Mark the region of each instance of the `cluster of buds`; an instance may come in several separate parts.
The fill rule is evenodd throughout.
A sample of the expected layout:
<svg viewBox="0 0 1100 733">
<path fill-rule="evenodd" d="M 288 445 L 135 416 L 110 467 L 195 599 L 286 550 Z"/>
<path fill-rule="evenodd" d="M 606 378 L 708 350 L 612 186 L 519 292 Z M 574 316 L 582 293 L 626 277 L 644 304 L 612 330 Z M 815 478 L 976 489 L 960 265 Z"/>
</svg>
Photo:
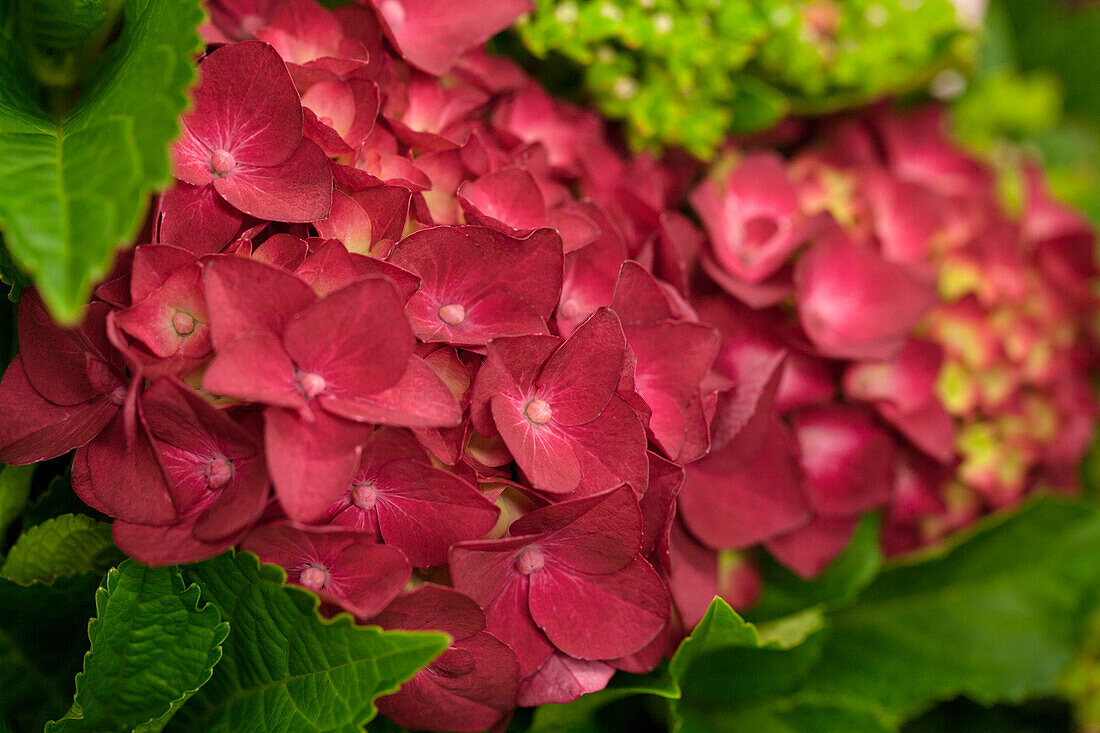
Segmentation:
<svg viewBox="0 0 1100 733">
<path fill-rule="evenodd" d="M 1078 468 L 1091 440 L 1098 407 L 1089 382 L 1097 369 L 1094 233 L 1083 217 L 1050 198 L 1037 167 L 1024 167 L 1022 201 L 1004 202 L 994 173 L 951 143 L 940 108 L 901 113 L 876 108 L 856 118 L 829 121 L 810 133 L 787 131 L 799 141 L 790 159 L 747 146 L 723 157 L 689 197 L 710 238 L 697 259 L 708 278 L 698 282 L 692 302 L 703 321 L 721 329 L 723 340 L 716 371 L 757 402 L 749 413 L 760 426 L 723 449 L 713 431 L 711 454 L 690 466 L 679 501 L 679 542 L 673 542 L 673 594 L 693 589 L 675 582 L 676 571 L 696 580 L 692 598 L 678 599 L 687 623 L 697 618 L 716 589 L 735 603 L 750 604 L 760 585 L 743 551 L 763 541 L 772 555 L 804 577 L 814 577 L 845 547 L 862 513 L 883 510 L 883 549 L 895 555 L 936 541 L 990 511 L 1013 506 L 1036 489 L 1074 490 Z"/>
<path fill-rule="evenodd" d="M 177 183 L 159 198 L 141 244 L 124 254 L 75 329 L 55 326 L 32 290 L 19 303 L 20 352 L 0 381 L 0 461 L 21 465 L 74 452 L 72 486 L 85 503 L 112 517 L 117 546 L 148 565 L 196 562 L 237 546 L 285 568 L 289 581 L 318 593 L 327 609 L 391 629 L 443 629 L 454 639 L 449 650 L 378 707 L 405 727 L 473 731 L 504 724 L 515 707 L 567 702 L 604 686 L 616 670 L 653 669 L 717 593 L 748 606 L 760 586 L 746 551 L 761 545 L 803 576 L 814 576 L 842 549 L 862 512 L 887 507 L 886 543 L 899 551 L 927 542 L 1050 479 L 1065 483 L 1092 426 L 1082 323 L 1093 314 L 1091 232 L 1034 187 L 1021 222 L 999 213 L 988 173 L 947 145 L 929 117 L 842 123 L 790 162 L 756 151 L 723 163 L 688 196 L 706 231 L 678 210 L 698 172 L 692 164 L 620 155 L 593 114 L 555 100 L 511 63 L 485 54 L 480 43 L 530 7 L 525 0 L 462 4 L 417 0 L 376 0 L 329 11 L 309 0 L 221 0 L 212 4 L 197 88 L 172 153 Z"/>
</svg>

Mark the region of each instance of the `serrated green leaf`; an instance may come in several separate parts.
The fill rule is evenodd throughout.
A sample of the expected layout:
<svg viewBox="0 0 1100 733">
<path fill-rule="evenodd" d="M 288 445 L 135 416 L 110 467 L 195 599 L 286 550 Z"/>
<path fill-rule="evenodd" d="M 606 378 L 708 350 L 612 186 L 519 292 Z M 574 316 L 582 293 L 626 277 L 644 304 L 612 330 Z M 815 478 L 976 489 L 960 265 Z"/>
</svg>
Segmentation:
<svg viewBox="0 0 1100 733">
<path fill-rule="evenodd" d="M 89 624 L 90 651 L 85 655 L 83 671 L 76 677 L 76 691 L 73 704 L 66 716 L 45 726 L 47 733 L 138 731 L 145 733 L 160 731 L 179 707 L 208 680 L 222 653 L 221 645 L 229 633 L 229 625 L 221 621 L 217 608 L 208 604 L 199 607 L 200 589 L 194 585 L 186 587 L 177 567 L 150 568 L 129 559 L 108 573 L 95 595 L 97 617 Z"/>
<path fill-rule="evenodd" d="M 0 578 L 0 714 L 7 714 L 22 731 L 39 731 L 47 721 L 64 713 L 72 700 L 74 675 L 81 669 L 81 660 L 88 647 L 87 636 L 88 619 L 95 613 L 94 594 L 102 576 L 94 572 L 58 578 L 53 584 L 36 583 L 26 587 Z"/>
<path fill-rule="evenodd" d="M 22 534 L 11 549 L 0 570 L 0 576 L 21 584 L 52 581 L 56 577 L 95 570 L 100 572 L 123 557 L 111 541 L 111 525 L 84 515 L 66 514 L 37 525 Z"/>
<path fill-rule="evenodd" d="M 7 529 L 19 516 L 27 501 L 34 470 L 34 466 L 14 466 L 0 465 L 0 538 L 2 538 Z M 0 303 L 0 309 L 4 304 Z"/>
<path fill-rule="evenodd" d="M 764 586 L 761 598 L 748 615 L 749 620 L 756 621 L 786 616 L 820 604 L 829 609 L 841 608 L 852 603 L 856 597 L 874 578 L 882 565 L 882 554 L 878 543 L 879 519 L 877 514 L 869 514 L 860 521 L 847 548 L 817 578 L 807 581 L 769 557 L 759 563 Z"/>
<path fill-rule="evenodd" d="M 261 565 L 252 553 L 229 553 L 182 570 L 186 580 L 199 584 L 203 600 L 214 604 L 233 629 L 212 679 L 181 709 L 170 724 L 172 729 L 209 732 L 224 731 L 354 731 L 375 716 L 374 698 L 391 692 L 447 648 L 450 638 L 439 633 L 385 632 L 376 627 L 358 627 L 346 613 L 328 621 L 317 614 L 318 597 L 299 588 L 285 585 L 285 573 L 275 565 Z"/>
<path fill-rule="evenodd" d="M 843 700 L 814 701 L 793 697 L 807 671 L 818 661 L 825 638 L 822 615 L 815 609 L 798 615 L 767 631 L 744 621 L 722 598 L 716 598 L 690 636 L 682 642 L 669 665 L 670 674 L 682 692 L 680 699 L 672 703 L 675 729 L 688 733 L 717 730 L 785 730 L 780 724 L 784 719 L 799 720 L 811 715 L 824 716 L 830 707 L 849 711 L 850 705 Z M 768 720 L 776 727 L 758 727 Z M 867 727 L 854 730 L 875 730 Z M 871 716 L 877 722 L 877 712 Z"/>
<path fill-rule="evenodd" d="M 865 699 L 899 715 L 909 715 L 936 701 L 964 694 L 983 704 L 1054 694 L 1060 672 L 1073 657 L 1085 608 L 1100 579 L 1100 512 L 1090 504 L 1043 497 L 1024 506 L 1017 513 L 993 517 L 934 553 L 888 569 L 861 595 L 858 603 L 829 616 L 830 633 L 819 663 L 811 671 L 802 688 L 805 692 Z"/>
<path fill-rule="evenodd" d="M 14 12 L 0 13 L 0 139 L 0 228 L 10 251 L 20 268 L 31 275 L 55 317 L 68 322 L 76 320 L 95 280 L 107 273 L 116 248 L 130 241 L 143 219 L 149 192 L 171 181 L 167 145 L 178 133 L 177 118 L 186 105 L 186 89 L 195 76 L 192 58 L 202 46 L 195 30 L 203 15 L 197 1 L 125 0 L 121 33 L 94 66 L 72 111 L 56 122 L 40 102 L 36 85 L 16 38 Z"/>
</svg>

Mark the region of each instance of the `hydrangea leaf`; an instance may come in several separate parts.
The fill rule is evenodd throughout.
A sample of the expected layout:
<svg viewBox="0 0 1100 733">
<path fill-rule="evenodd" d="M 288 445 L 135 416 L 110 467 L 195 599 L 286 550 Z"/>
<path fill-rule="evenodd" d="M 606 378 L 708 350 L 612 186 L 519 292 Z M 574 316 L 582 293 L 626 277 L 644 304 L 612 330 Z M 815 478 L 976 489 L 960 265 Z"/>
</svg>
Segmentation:
<svg viewBox="0 0 1100 733">
<path fill-rule="evenodd" d="M 84 669 L 76 678 L 76 691 L 72 707 L 62 719 L 50 722 L 45 729 L 48 733 L 131 731 L 151 732 L 161 730 L 180 705 L 208 680 L 222 653 L 221 645 L 229 633 L 229 625 L 221 621 L 217 608 L 207 603 L 200 608 L 198 586 L 186 587 L 177 567 L 149 568 L 129 559 L 108 573 L 95 595 L 97 617 L 91 621 L 87 632 L 92 645 L 84 660 Z"/>
<path fill-rule="evenodd" d="M 804 696 L 800 690 L 801 681 L 820 657 L 826 634 L 823 617 L 817 608 L 758 628 L 746 622 L 723 600 L 717 597 L 691 635 L 680 645 L 668 668 L 683 694 L 672 706 L 674 728 L 683 732 L 734 730 L 805 731 L 827 730 L 888 731 L 890 721 L 872 705 L 838 695 L 826 697 Z"/>
<path fill-rule="evenodd" d="M 229 553 L 183 569 L 184 578 L 201 586 L 203 600 L 214 604 L 233 629 L 224 646 L 224 654 L 211 679 L 173 718 L 170 729 L 216 731 L 260 730 L 267 731 L 354 731 L 375 716 L 374 698 L 390 693 L 448 647 L 449 636 L 437 633 L 385 632 L 376 627 L 358 627 L 346 613 L 328 621 L 317 614 L 318 598 L 299 588 L 285 585 L 285 572 L 277 566 L 260 564 L 252 553 Z"/>
<path fill-rule="evenodd" d="M 66 514 L 84 514 L 103 521 L 110 520 L 107 516 L 83 503 L 72 489 L 69 477 L 60 475 L 52 477 L 46 489 L 27 504 L 21 517 L 23 531 L 48 520 Z"/>
<path fill-rule="evenodd" d="M 75 321 L 94 281 L 107 273 L 115 249 L 133 238 L 144 216 L 149 192 L 171 181 L 167 145 L 178 133 L 177 117 L 186 105 L 186 88 L 195 76 L 192 58 L 202 46 L 195 30 L 203 15 L 198 2 L 161 3 L 150 0 L 125 0 L 121 33 L 94 64 L 72 109 L 56 120 L 41 105 L 36 85 L 16 37 L 14 2 L 0 16 L 0 117 L 0 229 L 15 263 L 32 277 L 56 318 Z"/>
<path fill-rule="evenodd" d="M 60 576 L 96 570 L 101 571 L 123 557 L 112 542 L 110 524 L 80 514 L 65 514 L 32 527 L 21 535 L 11 549 L 0 570 L 0 576 L 24 585 L 34 582 L 48 582 Z"/>
<path fill-rule="evenodd" d="M 0 537 L 19 516 L 28 499 L 34 466 L 14 466 L 0 465 Z"/>
<path fill-rule="evenodd" d="M 860 521 L 847 548 L 829 566 L 821 575 L 812 580 L 805 580 L 770 558 L 763 559 L 760 569 L 764 580 L 762 597 L 748 615 L 751 620 L 776 619 L 821 604 L 830 609 L 840 608 L 851 604 L 857 596 L 875 577 L 882 565 L 882 553 L 878 545 L 879 519 L 878 514 L 869 514 Z"/>
<path fill-rule="evenodd" d="M 1100 510 L 1089 504 L 1045 497 L 1027 504 L 1016 513 L 989 518 L 972 532 L 930 555 L 887 569 L 861 595 L 858 603 L 830 615 L 830 633 L 821 657 L 802 687 L 806 692 L 862 698 L 901 716 L 915 712 L 932 702 L 964 694 L 983 704 L 1053 694 L 1061 671 L 1073 657 L 1086 605 L 1100 578 Z"/>
<path fill-rule="evenodd" d="M 64 713 L 72 701 L 74 676 L 81 669 L 81 660 L 87 649 L 87 621 L 95 613 L 94 594 L 102 577 L 96 573 L 83 573 L 59 578 L 51 584 L 37 583 L 25 586 L 0 578 L 0 715 L 7 714 L 22 731 L 40 730 L 47 721 Z"/>
</svg>

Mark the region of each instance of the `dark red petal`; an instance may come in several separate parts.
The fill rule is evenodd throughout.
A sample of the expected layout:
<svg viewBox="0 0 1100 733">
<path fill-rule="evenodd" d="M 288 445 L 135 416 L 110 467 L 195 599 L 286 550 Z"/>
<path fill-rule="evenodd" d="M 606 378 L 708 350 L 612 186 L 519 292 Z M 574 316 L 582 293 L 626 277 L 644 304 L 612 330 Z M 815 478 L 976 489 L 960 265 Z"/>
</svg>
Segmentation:
<svg viewBox="0 0 1100 733">
<path fill-rule="evenodd" d="M 494 526 L 500 513 L 499 509 L 477 489 L 453 474 L 416 461 L 390 461 L 379 471 L 376 481 L 378 494 L 377 503 L 378 523 L 383 540 L 402 550 L 414 566 L 423 567 L 446 564 L 448 550 L 455 542 L 482 538 Z"/>
<path fill-rule="evenodd" d="M 112 533 L 115 544 L 127 555 L 146 565 L 159 566 L 194 563 L 220 554 L 232 546 L 238 537 L 229 537 L 217 542 L 203 542 L 193 535 L 193 523 L 189 521 L 161 526 L 131 523 L 119 519 L 112 522 Z"/>
<path fill-rule="evenodd" d="M 579 660 L 560 653 L 554 653 L 532 674 L 521 681 L 517 695 L 517 703 L 527 708 L 547 704 L 562 704 L 571 702 L 588 693 L 602 690 L 614 674 L 615 668 L 602 662 Z"/>
<path fill-rule="evenodd" d="M 466 640 L 485 629 L 485 616 L 475 601 L 459 591 L 432 583 L 425 583 L 395 598 L 384 611 L 371 621 L 386 629 L 399 629 L 412 631 L 437 630 L 447 633 L 456 641 Z"/>
<path fill-rule="evenodd" d="M 323 515 L 330 505 L 346 491 L 359 460 L 358 447 L 369 438 L 369 428 L 328 416 L 322 411 L 314 409 L 312 421 L 307 421 L 296 411 L 270 406 L 265 412 L 265 443 L 267 462 L 279 502 L 290 518 L 301 521 L 312 521 Z"/>
<path fill-rule="evenodd" d="M 325 410 L 352 420 L 399 427 L 420 428 L 447 427 L 458 425 L 462 419 L 462 410 L 457 400 L 446 384 L 422 358 L 414 355 L 409 358 L 404 374 L 396 385 L 382 391 L 367 395 L 350 397 L 322 394 L 318 400 Z"/>
<path fill-rule="evenodd" d="M 788 534 L 767 541 L 767 549 L 781 562 L 804 578 L 809 579 L 818 576 L 837 555 L 841 553 L 848 543 L 854 531 L 858 517 L 815 517 L 812 521 Z"/>
<path fill-rule="evenodd" d="M 599 575 L 576 572 L 550 563 L 530 575 L 530 611 L 532 617 L 556 648 L 574 657 L 593 660 L 617 658 L 634 653 L 652 641 L 668 621 L 669 597 L 663 582 L 646 561 L 638 557 L 629 566 L 610 574 Z"/>
<path fill-rule="evenodd" d="M 275 165 L 288 159 L 300 143 L 302 132 L 302 113 L 299 97 L 284 63 L 272 46 L 258 41 L 247 41 L 221 47 L 206 56 L 199 67 L 200 82 L 193 92 L 194 106 L 184 118 L 187 129 L 210 150 L 227 150 L 238 162 L 262 166 Z"/>
<path fill-rule="evenodd" d="M 736 549 L 752 545 L 805 523 L 810 518 L 810 511 L 802 492 L 795 454 L 788 431 L 776 421 L 769 436 L 754 453 L 745 453 L 735 444 L 687 467 L 685 481 L 679 497 L 680 514 L 691 532 L 706 544 L 715 549 Z"/>
<path fill-rule="evenodd" d="M 497 395 L 491 399 L 491 410 L 494 423 L 519 466 L 535 488 L 551 493 L 569 493 L 580 485 L 582 473 L 580 463 L 574 450 L 574 441 L 559 428 L 551 423 L 539 425 L 528 420 L 524 412 L 528 402 L 503 395 Z"/>
<path fill-rule="evenodd" d="M 211 254 L 221 251 L 234 237 L 244 220 L 243 214 L 225 202 L 212 185 L 196 186 L 178 182 L 161 196 L 158 208 L 157 241 L 186 249 L 198 255 Z"/>
<path fill-rule="evenodd" d="M 218 193 L 230 204 L 239 210 L 257 218 L 288 222 L 311 222 L 328 217 L 331 207 L 333 180 L 330 161 L 318 145 L 307 139 L 303 139 L 289 158 L 277 165 L 259 166 L 240 164 L 227 175 L 214 180 L 213 184 Z"/>
<path fill-rule="evenodd" d="M 402 686 L 397 693 L 380 698 L 377 702 L 378 710 L 398 724 L 414 730 L 481 731 L 491 728 L 515 707 L 519 665 L 512 649 L 488 633 L 479 633 L 469 638 L 455 642 L 448 651 Z"/>
<path fill-rule="evenodd" d="M 610 309 L 602 308 L 595 313 L 570 336 L 547 362 L 537 380 L 538 396 L 549 403 L 554 424 L 578 425 L 591 421 L 602 413 L 614 394 L 619 382 L 626 353 L 626 340 L 617 317 Z"/>
<path fill-rule="evenodd" d="M 414 337 L 405 316 L 402 299 L 392 282 L 384 278 L 370 277 L 355 282 L 318 300 L 291 318 L 286 329 L 284 341 L 288 353 L 300 370 L 322 376 L 326 384 L 323 394 L 344 398 L 364 397 L 391 388 L 401 379 L 413 350 Z"/>
<path fill-rule="evenodd" d="M 305 408 L 307 400 L 298 383 L 295 366 L 278 339 L 268 333 L 257 332 L 236 339 L 218 351 L 217 355 L 204 372 L 203 387 L 212 394 L 232 397 L 240 400 L 290 408 Z"/>
<path fill-rule="evenodd" d="M 436 76 L 440 76 L 448 72 L 461 53 L 478 45 L 509 25 L 520 15 L 533 9 L 532 0 L 504 0 L 487 4 L 457 5 L 447 0 L 371 0 L 382 21 L 383 28 L 404 59 L 413 65 Z"/>
<path fill-rule="evenodd" d="M 220 256 L 207 261 L 204 274 L 204 290 L 210 314 L 213 343 L 216 349 L 222 349 L 237 337 L 252 331 L 264 331 L 281 338 L 289 318 L 317 299 L 314 292 L 305 282 L 280 268 L 247 258 L 232 256 Z"/>
<path fill-rule="evenodd" d="M 92 440 L 107 426 L 118 411 L 118 404 L 107 397 L 99 397 L 72 406 L 60 406 L 46 400 L 31 386 L 26 374 L 21 355 L 17 355 L 9 365 L 0 384 L 0 413 L 5 417 L 0 422 L 0 462 L 16 465 L 25 465 L 57 457 Z"/>
</svg>

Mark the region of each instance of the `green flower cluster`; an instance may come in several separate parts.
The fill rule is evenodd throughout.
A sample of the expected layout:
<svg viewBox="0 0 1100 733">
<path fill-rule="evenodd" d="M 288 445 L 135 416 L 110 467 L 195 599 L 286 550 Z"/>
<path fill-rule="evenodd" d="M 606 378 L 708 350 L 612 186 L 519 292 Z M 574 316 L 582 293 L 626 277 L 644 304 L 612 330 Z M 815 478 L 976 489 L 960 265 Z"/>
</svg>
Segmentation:
<svg viewBox="0 0 1100 733">
<path fill-rule="evenodd" d="M 574 65 L 582 76 L 586 102 L 594 102 L 608 117 L 624 120 L 630 140 L 636 147 L 680 146 L 701 157 L 708 157 L 727 134 L 764 130 L 789 113 L 812 114 L 854 105 L 886 93 L 921 85 L 944 68 L 970 61 L 975 41 L 960 25 L 951 0 L 541 0 L 535 12 L 521 21 L 515 29 L 523 45 L 536 59 Z"/>
</svg>

